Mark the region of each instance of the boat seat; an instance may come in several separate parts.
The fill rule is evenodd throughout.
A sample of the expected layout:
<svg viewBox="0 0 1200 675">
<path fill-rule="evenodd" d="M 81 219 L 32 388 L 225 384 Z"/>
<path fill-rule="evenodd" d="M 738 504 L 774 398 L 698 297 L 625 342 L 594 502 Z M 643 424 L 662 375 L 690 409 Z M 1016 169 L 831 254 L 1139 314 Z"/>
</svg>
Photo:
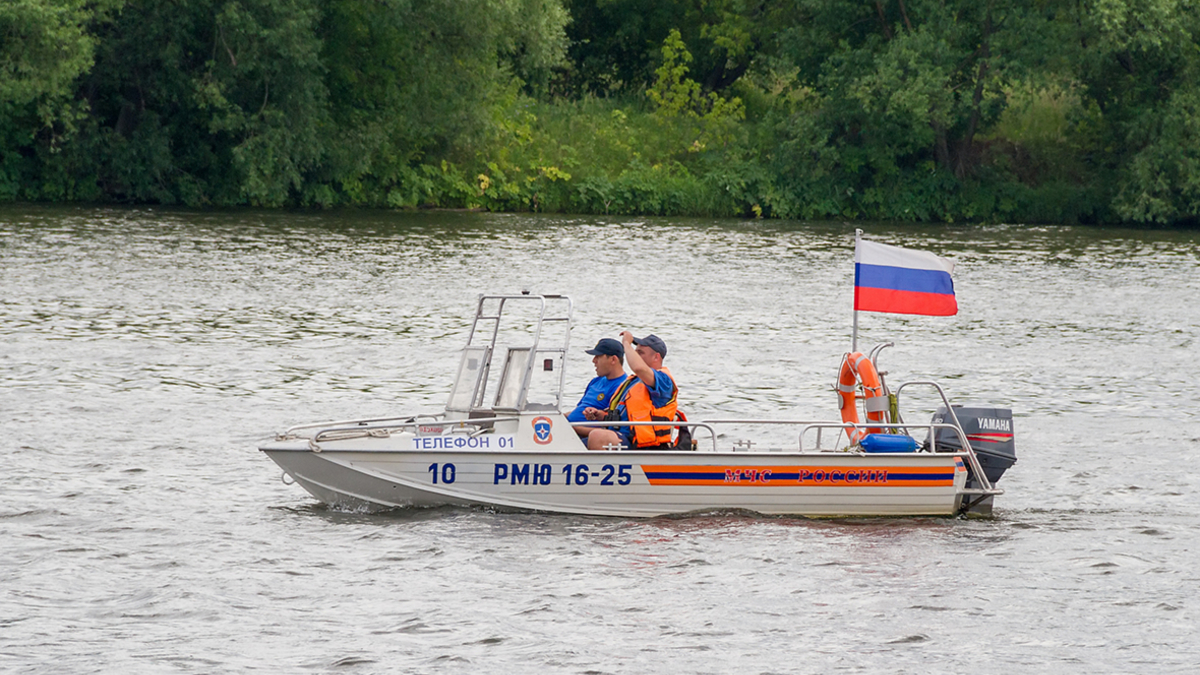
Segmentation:
<svg viewBox="0 0 1200 675">
<path fill-rule="evenodd" d="M 479 419 L 484 419 L 496 417 L 497 413 L 493 409 L 487 408 L 476 408 L 469 411 L 468 416 L 468 420 Z M 493 428 L 493 423 L 489 422 L 479 425 L 484 428 Z"/>
<path fill-rule="evenodd" d="M 550 412 L 560 412 L 556 406 L 552 404 L 527 403 L 524 409 L 524 412 L 539 412 L 543 413 Z"/>
</svg>

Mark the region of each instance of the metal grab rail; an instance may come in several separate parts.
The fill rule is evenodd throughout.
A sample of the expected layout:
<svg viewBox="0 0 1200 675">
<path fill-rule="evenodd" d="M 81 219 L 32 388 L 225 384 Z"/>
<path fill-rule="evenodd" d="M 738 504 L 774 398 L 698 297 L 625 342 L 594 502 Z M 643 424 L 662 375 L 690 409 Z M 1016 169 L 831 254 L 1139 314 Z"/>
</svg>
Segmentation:
<svg viewBox="0 0 1200 675">
<path fill-rule="evenodd" d="M 697 427 L 708 431 L 713 445 L 713 452 L 717 452 L 717 435 L 714 428 L 706 421 L 699 422 L 689 421 L 672 421 L 668 422 L 658 421 L 622 421 L 599 420 L 595 421 L 571 422 L 572 427 L 608 428 L 630 426 L 660 426 L 683 427 Z"/>
<path fill-rule="evenodd" d="M 817 442 L 816 451 L 821 451 L 821 430 L 831 428 L 840 430 L 865 428 L 910 429 L 926 429 L 930 437 L 930 453 L 937 453 L 936 429 L 946 428 L 953 429 L 958 436 L 964 450 L 960 454 L 965 456 L 982 488 L 969 488 L 962 490 L 966 494 L 982 494 L 999 495 L 1004 493 L 1003 489 L 996 488 L 992 485 L 984 472 L 980 463 L 948 401 L 940 386 L 934 382 L 922 382 L 903 383 L 897 390 L 897 396 L 901 388 L 910 384 L 927 384 L 935 387 L 941 395 L 947 410 L 951 411 L 953 423 L 908 423 L 904 422 L 888 423 L 881 422 L 843 423 L 809 420 L 741 419 L 705 419 L 702 424 L 762 424 L 785 425 L 805 425 L 798 435 L 798 452 L 805 452 L 803 441 L 804 435 L 811 429 L 817 429 Z M 717 444 L 714 438 L 714 452 Z"/>
<path fill-rule="evenodd" d="M 882 428 L 907 430 L 911 428 L 924 429 L 930 433 L 930 447 L 929 452 L 936 452 L 936 437 L 932 433 L 934 429 L 941 428 L 954 429 L 961 439 L 965 441 L 965 434 L 959 426 L 947 423 L 915 423 L 899 422 L 895 423 L 877 422 L 847 423 L 827 422 L 813 422 L 800 431 L 800 447 L 803 452 L 803 435 L 813 428 L 818 430 L 818 441 L 816 450 L 821 451 L 820 442 L 820 430 L 827 428 L 833 428 L 841 430 L 850 429 L 873 429 Z"/>
<path fill-rule="evenodd" d="M 790 420 L 768 419 L 706 419 L 701 422 L 712 424 L 751 424 L 774 425 L 818 425 L 824 423 L 824 420 Z M 803 452 L 802 442 L 797 450 Z M 714 451 L 716 451 L 715 442 L 714 438 Z M 819 439 L 818 441 L 818 450 L 819 448 Z"/>
<path fill-rule="evenodd" d="M 369 426 L 336 426 L 319 430 L 310 440 L 310 445 L 326 441 L 334 441 L 372 435 L 385 436 L 395 431 L 417 427 L 422 422 L 406 421 L 399 424 L 388 424 Z M 689 422 L 675 421 L 671 422 L 641 421 L 615 423 L 611 421 L 586 421 L 571 424 L 579 426 L 600 428 L 618 426 L 648 426 L 697 427 L 707 431 L 712 441 L 714 453 L 716 450 L 716 433 L 711 425 L 701 422 Z M 456 431 L 465 431 L 472 426 L 476 429 L 470 435 L 476 435 L 484 431 L 483 426 L 501 421 L 510 421 L 519 420 L 520 416 L 498 416 L 486 418 L 475 418 L 468 420 L 443 421 L 451 427 L 443 430 L 439 435 L 452 434 Z M 313 428 L 322 425 L 305 425 Z M 383 435 L 378 432 L 388 432 Z"/>
<path fill-rule="evenodd" d="M 370 426 L 365 425 L 353 426 L 335 426 L 322 429 L 312 436 L 311 442 L 315 443 L 323 441 L 342 440 L 363 436 L 382 435 L 377 432 L 389 432 L 385 436 L 394 431 L 418 427 L 426 423 L 417 421 L 406 421 L 399 424 L 385 424 Z M 441 435 L 452 433 L 456 430 L 465 432 L 469 428 L 474 427 L 473 435 L 480 432 L 483 425 L 490 424 L 500 421 L 513 421 L 518 420 L 520 416 L 497 416 L 484 418 L 474 418 L 467 420 L 438 420 L 449 427 L 434 435 Z"/>
<path fill-rule="evenodd" d="M 704 422 L 714 424 L 759 424 L 782 425 L 806 425 L 801 429 L 798 439 L 798 452 L 804 452 L 803 436 L 811 429 L 817 429 L 817 438 L 816 451 L 824 451 L 821 446 L 821 431 L 828 428 L 843 429 L 859 429 L 887 427 L 892 428 L 906 428 L 911 427 L 928 429 L 934 426 L 940 426 L 929 423 L 896 423 L 870 422 L 856 423 L 833 422 L 826 420 L 789 420 L 767 419 L 719 419 L 717 420 L 704 420 Z M 953 425 L 943 425 L 949 427 Z"/>
<path fill-rule="evenodd" d="M 400 420 L 402 424 L 420 424 L 421 420 L 440 421 L 444 418 L 444 413 L 421 413 L 402 417 L 392 417 L 357 419 L 328 421 L 295 425 L 276 435 L 276 440 L 286 440 L 294 436 L 295 432 L 300 430 L 327 427 L 345 427 L 349 425 L 363 426 L 370 424 Z"/>
<path fill-rule="evenodd" d="M 941 386 L 934 381 L 913 381 L 902 383 L 894 393 L 898 409 L 900 393 L 905 387 L 912 385 L 923 385 L 933 387 L 938 393 L 942 400 L 945 409 L 953 422 L 953 427 L 957 428 L 963 446 L 976 479 L 982 487 L 986 494 L 1002 494 L 1003 490 L 997 491 L 984 472 L 976 454 L 965 434 L 949 400 Z"/>
<path fill-rule="evenodd" d="M 965 457 L 971 464 L 972 470 L 982 487 L 962 489 L 963 494 L 1000 495 L 1005 491 L 993 486 L 987 478 L 956 417 L 954 423 L 891 423 L 877 422 L 849 423 L 807 420 L 751 419 L 725 419 L 694 421 L 613 421 L 607 420 L 575 422 L 571 426 L 597 428 L 627 426 L 662 426 L 700 428 L 708 432 L 713 452 L 718 452 L 716 425 L 749 424 L 772 425 L 804 425 L 798 435 L 797 452 L 805 453 L 803 439 L 805 434 L 814 429 L 818 432 L 817 452 L 827 452 L 820 448 L 820 434 L 822 429 L 836 429 L 840 431 L 852 428 L 926 429 L 930 437 L 929 453 L 937 453 L 936 429 L 954 429 L 965 450 L 953 454 Z M 465 431 L 474 436 L 486 432 L 486 426 L 497 422 L 519 420 L 520 416 L 499 416 L 461 420 L 443 420 L 440 415 L 414 415 L 399 423 L 385 424 L 368 424 L 372 422 L 389 422 L 395 418 L 382 418 L 378 420 L 353 420 L 346 422 L 354 426 L 341 426 L 337 423 L 300 425 L 289 430 L 326 426 L 312 436 L 308 444 L 314 452 L 321 452 L 318 442 L 342 440 L 364 436 L 385 437 L 396 431 L 415 428 L 432 420 L 447 426 L 438 435 L 447 435 Z"/>
</svg>

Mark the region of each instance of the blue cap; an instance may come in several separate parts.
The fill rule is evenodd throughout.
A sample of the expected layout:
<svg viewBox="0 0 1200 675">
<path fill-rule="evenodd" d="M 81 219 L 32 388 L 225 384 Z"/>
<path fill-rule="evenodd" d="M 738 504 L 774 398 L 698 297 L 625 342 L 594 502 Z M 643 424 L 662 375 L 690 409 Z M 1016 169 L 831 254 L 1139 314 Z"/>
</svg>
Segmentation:
<svg viewBox="0 0 1200 675">
<path fill-rule="evenodd" d="M 624 356 L 624 349 L 622 343 L 612 338 L 601 338 L 594 348 L 584 352 L 591 355 L 599 355 L 620 356 Z"/>
<path fill-rule="evenodd" d="M 667 353 L 667 349 L 663 340 L 655 335 L 652 334 L 642 338 L 633 338 L 632 342 L 636 345 L 644 345 L 650 348 L 665 358 Z"/>
</svg>

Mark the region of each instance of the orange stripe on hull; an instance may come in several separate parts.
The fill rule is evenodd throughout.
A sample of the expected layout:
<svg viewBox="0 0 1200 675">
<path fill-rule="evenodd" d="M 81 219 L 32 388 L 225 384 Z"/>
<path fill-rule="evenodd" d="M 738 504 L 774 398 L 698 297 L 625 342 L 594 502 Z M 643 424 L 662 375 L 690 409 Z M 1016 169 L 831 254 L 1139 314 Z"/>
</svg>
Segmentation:
<svg viewBox="0 0 1200 675">
<path fill-rule="evenodd" d="M 882 488 L 939 487 L 950 487 L 954 485 L 953 477 L 944 479 L 916 481 L 912 480 L 868 483 L 821 482 L 809 481 L 805 482 L 791 481 L 773 481 L 769 483 L 728 483 L 723 481 L 676 479 L 653 479 L 649 481 L 652 486 L 700 486 L 745 487 L 794 487 L 798 486 L 811 487 L 837 487 L 854 488 L 871 487 Z"/>
<path fill-rule="evenodd" d="M 655 486 L 725 486 L 770 487 L 819 486 L 840 487 L 944 487 L 953 485 L 957 467 L 923 468 L 888 466 L 865 469 L 847 468 L 843 466 L 804 467 L 788 466 L 704 466 L 642 465 L 641 468 L 649 483 Z"/>
</svg>

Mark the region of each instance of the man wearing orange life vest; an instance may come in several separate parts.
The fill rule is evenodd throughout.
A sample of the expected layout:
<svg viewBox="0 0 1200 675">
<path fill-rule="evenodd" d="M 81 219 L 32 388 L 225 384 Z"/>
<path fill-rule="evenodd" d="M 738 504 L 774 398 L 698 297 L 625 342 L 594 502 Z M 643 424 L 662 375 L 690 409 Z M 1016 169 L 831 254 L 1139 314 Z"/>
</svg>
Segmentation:
<svg viewBox="0 0 1200 675">
<path fill-rule="evenodd" d="M 662 339 L 654 335 L 636 339 L 629 331 L 622 331 L 621 337 L 627 362 L 634 374 L 613 394 L 609 409 L 615 412 L 618 419 L 632 421 L 674 421 L 677 409 L 677 386 L 670 373 L 662 364 L 668 349 Z M 594 429 L 587 437 L 588 450 L 602 450 L 615 445 L 627 448 L 650 448 L 670 444 L 673 426 L 640 425 L 621 427 L 616 431 L 604 428 Z"/>
</svg>

